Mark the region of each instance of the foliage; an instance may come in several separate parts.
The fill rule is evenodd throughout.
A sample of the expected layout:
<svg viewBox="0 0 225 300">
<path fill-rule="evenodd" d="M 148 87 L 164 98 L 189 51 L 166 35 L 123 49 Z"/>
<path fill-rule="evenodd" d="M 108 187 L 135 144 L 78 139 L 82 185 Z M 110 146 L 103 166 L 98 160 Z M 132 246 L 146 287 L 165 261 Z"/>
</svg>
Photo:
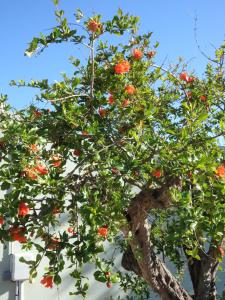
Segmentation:
<svg viewBox="0 0 225 300">
<path fill-rule="evenodd" d="M 70 59 L 74 70 L 73 76 L 69 77 L 64 73 L 61 81 L 52 83 L 47 80 L 11 81 L 11 85 L 39 88 L 40 92 L 36 99 L 41 102 L 39 107 L 32 105 L 25 109 L 13 112 L 7 102 L 7 97 L 2 95 L 1 102 L 5 108 L 1 115 L 0 129 L 2 133 L 0 147 L 2 162 L 0 173 L 1 189 L 7 192 L 1 200 L 0 210 L 1 220 L 0 238 L 3 242 L 16 240 L 22 243 L 24 249 L 37 248 L 36 262 L 30 262 L 32 278 L 37 276 L 36 270 L 43 256 L 49 258 L 49 266 L 45 276 L 52 276 L 54 284 L 61 284 L 60 274 L 65 266 L 65 260 L 70 261 L 71 275 L 76 281 L 76 294 L 85 295 L 89 286 L 82 274 L 82 265 L 93 262 L 96 266 L 95 279 L 106 284 L 117 283 L 125 290 L 132 289 L 139 295 L 143 282 L 141 278 L 134 284 L 133 274 L 123 274 L 114 266 L 114 256 L 110 259 L 103 256 L 107 241 L 123 252 L 128 241 L 120 232 L 127 223 L 125 212 L 135 195 L 145 186 L 155 188 L 161 186 L 168 177 L 175 176 L 180 179 L 180 187 L 171 188 L 172 204 L 167 210 L 154 209 L 149 212 L 149 221 L 152 225 L 151 236 L 156 251 L 175 263 L 180 272 L 185 262 L 184 252 L 198 261 L 200 251 L 207 252 L 208 245 L 213 245 L 218 251 L 217 259 L 221 262 L 225 223 L 224 211 L 225 179 L 223 168 L 225 158 L 224 151 L 219 147 L 218 138 L 225 134 L 223 61 L 224 57 L 224 44 L 216 52 L 214 61 L 208 63 L 203 78 L 187 73 L 186 66 L 179 63 L 167 70 L 154 63 L 158 43 L 152 45 L 150 33 L 137 35 L 138 19 L 121 11 L 109 21 L 103 21 L 99 15 L 86 19 L 81 11 L 77 10 L 75 23 L 69 23 L 62 10 L 56 10 L 55 14 L 58 23 L 49 34 L 34 38 L 25 53 L 28 57 L 40 53 L 52 44 L 66 42 L 81 45 L 91 51 L 86 65 L 75 57 Z M 106 41 L 110 35 L 123 35 L 128 32 L 124 44 L 114 45 Z M 47 103 L 51 109 L 41 108 L 43 103 Z M 62 214 L 64 227 L 60 227 Z"/>
</svg>

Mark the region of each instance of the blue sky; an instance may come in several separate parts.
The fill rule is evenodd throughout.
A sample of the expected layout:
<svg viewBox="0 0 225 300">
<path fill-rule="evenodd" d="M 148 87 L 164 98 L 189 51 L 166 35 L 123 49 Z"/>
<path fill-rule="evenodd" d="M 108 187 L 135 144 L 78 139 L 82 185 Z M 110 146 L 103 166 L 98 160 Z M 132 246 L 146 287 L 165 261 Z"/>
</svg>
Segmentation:
<svg viewBox="0 0 225 300">
<path fill-rule="evenodd" d="M 203 50 L 210 55 L 213 53 L 213 45 L 217 47 L 224 41 L 225 21 L 224 15 L 225 7 L 225 0 L 154 0 L 156 1 L 148 0 L 84 0 L 80 1 L 76 0 L 60 0 L 60 7 L 66 11 L 69 18 L 74 19 L 73 14 L 76 8 L 82 9 L 85 15 L 89 16 L 94 12 L 102 14 L 105 18 L 109 18 L 116 12 L 119 7 L 132 14 L 140 16 L 141 20 L 141 31 L 154 31 L 153 39 L 160 42 L 157 58 L 157 62 L 160 63 L 167 57 L 167 63 L 176 61 L 179 56 L 184 57 L 187 61 L 191 60 L 190 69 L 195 69 L 197 73 L 201 76 L 207 61 L 198 51 L 194 36 L 194 19 L 196 15 L 198 19 L 197 26 L 198 40 Z M 19 89 L 7 86 L 11 79 L 23 79 L 27 80 L 48 78 L 51 80 L 58 80 L 60 72 L 71 72 L 71 68 L 67 58 L 72 55 L 76 56 L 76 53 L 82 53 L 81 49 L 69 47 L 65 45 L 58 47 L 51 47 L 40 56 L 30 58 L 24 57 L 23 53 L 29 41 L 40 32 L 48 33 L 48 29 L 55 25 L 54 6 L 51 0 L 22 0 L 18 1 L 14 0 L 1 0 L 0 5 L 1 14 L 0 23 L 1 42 L 0 53 L 0 64 L 1 68 L 0 79 L 0 93 L 8 94 L 10 103 L 15 107 L 20 108 L 29 103 L 33 99 L 35 91 L 28 89 Z"/>
</svg>

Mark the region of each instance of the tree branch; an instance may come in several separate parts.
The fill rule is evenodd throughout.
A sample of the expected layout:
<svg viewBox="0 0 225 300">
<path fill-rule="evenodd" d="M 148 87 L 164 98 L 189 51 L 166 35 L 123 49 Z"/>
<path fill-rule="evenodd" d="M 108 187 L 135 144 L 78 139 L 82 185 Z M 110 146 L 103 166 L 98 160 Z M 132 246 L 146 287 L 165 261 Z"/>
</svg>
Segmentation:
<svg viewBox="0 0 225 300">
<path fill-rule="evenodd" d="M 94 62 L 95 64 L 94 59 L 94 34 L 92 34 L 91 41 L 90 51 L 91 55 L 90 53 L 91 65 L 91 75 L 90 92 L 90 96 L 93 101 L 94 95 L 94 83 L 95 75 Z"/>
</svg>

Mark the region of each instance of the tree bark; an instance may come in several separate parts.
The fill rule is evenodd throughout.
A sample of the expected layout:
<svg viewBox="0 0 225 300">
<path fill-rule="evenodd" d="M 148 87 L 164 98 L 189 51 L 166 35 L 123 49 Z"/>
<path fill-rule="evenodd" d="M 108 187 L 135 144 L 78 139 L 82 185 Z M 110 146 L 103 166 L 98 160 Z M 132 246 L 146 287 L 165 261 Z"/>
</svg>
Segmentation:
<svg viewBox="0 0 225 300">
<path fill-rule="evenodd" d="M 199 276 L 197 290 L 194 299 L 197 300 L 216 300 L 217 296 L 216 284 L 215 283 L 215 278 L 218 266 L 218 262 L 211 258 L 207 257 L 206 259 L 206 257 L 201 260 L 201 268 Z"/>
<path fill-rule="evenodd" d="M 217 293 L 215 281 L 216 273 L 218 269 L 219 263 L 217 259 L 218 254 L 216 248 L 210 245 L 208 253 L 203 253 L 202 251 L 201 255 L 200 268 L 197 281 L 197 289 L 195 293 L 195 300 L 216 300 L 217 298 Z M 194 277 L 193 280 L 197 280 Z"/>
<path fill-rule="evenodd" d="M 152 248 L 149 238 L 149 228 L 146 220 L 143 225 L 139 226 L 138 232 L 134 233 L 136 237 L 130 242 L 130 246 L 132 251 L 133 261 L 130 256 L 132 263 L 129 264 L 129 269 L 135 272 L 139 277 L 141 273 L 141 275 L 152 288 L 154 292 L 158 293 L 163 300 L 192 300 L 192 298 L 185 289 L 182 288 L 177 280 L 170 272 L 166 267 L 164 263 L 156 256 Z M 134 255 L 139 255 L 140 253 L 140 258 L 136 259 Z M 125 264 L 122 265 L 128 269 Z M 137 268 L 136 261 L 138 265 Z"/>
<path fill-rule="evenodd" d="M 215 280 L 216 274 L 219 264 L 217 257 L 218 254 L 216 248 L 212 246 L 209 249 L 208 253 L 204 253 L 200 248 L 199 253 L 201 260 L 197 260 L 187 255 L 186 256 L 187 258 L 189 271 L 192 282 L 195 295 L 194 298 L 196 300 L 217 300 L 217 293 Z"/>
<path fill-rule="evenodd" d="M 129 222 L 129 226 L 123 230 L 126 236 L 130 230 L 132 233 L 132 238 L 129 243 L 130 247 L 123 257 L 122 264 L 125 269 L 134 271 L 139 277 L 141 275 L 156 293 L 158 293 L 163 300 L 191 300 L 193 299 L 184 288 L 183 289 L 177 280 L 166 267 L 164 263 L 155 255 L 150 239 L 150 226 L 147 220 L 148 212 L 150 208 L 164 208 L 164 209 L 170 205 L 169 188 L 171 185 L 178 184 L 178 181 L 171 179 L 161 188 L 153 190 L 146 189 L 140 192 L 133 200 L 126 214 L 127 218 Z"/>
<path fill-rule="evenodd" d="M 194 258 L 187 255 L 186 254 L 187 260 L 187 261 L 189 272 L 191 279 L 193 287 L 194 293 L 196 296 L 198 289 L 199 277 L 201 266 L 201 261 L 199 260 L 194 259 Z"/>
</svg>

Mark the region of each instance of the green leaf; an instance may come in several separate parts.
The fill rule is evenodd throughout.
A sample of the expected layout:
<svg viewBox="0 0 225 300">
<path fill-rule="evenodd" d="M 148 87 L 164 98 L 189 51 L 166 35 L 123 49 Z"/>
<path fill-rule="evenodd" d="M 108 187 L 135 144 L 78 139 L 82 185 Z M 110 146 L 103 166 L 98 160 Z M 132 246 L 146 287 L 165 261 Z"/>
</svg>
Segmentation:
<svg viewBox="0 0 225 300">
<path fill-rule="evenodd" d="M 218 267 L 218 271 L 223 271 L 223 268 L 220 264 Z"/>
<path fill-rule="evenodd" d="M 54 5 L 57 6 L 59 4 L 59 0 L 53 0 Z"/>
<path fill-rule="evenodd" d="M 60 276 L 57 274 L 54 276 L 54 283 L 57 285 L 61 284 L 61 280 L 62 281 Z"/>
<path fill-rule="evenodd" d="M 76 21 L 79 22 L 84 16 L 83 12 L 79 9 L 77 9 L 75 15 Z"/>
<path fill-rule="evenodd" d="M 105 283 L 107 280 L 103 272 L 98 270 L 98 272 L 97 270 L 94 274 L 95 280 L 101 282 Z"/>
<path fill-rule="evenodd" d="M 118 274 L 117 273 L 113 273 L 115 274 L 110 275 L 110 280 L 112 283 L 116 283 L 120 281 L 120 278 Z"/>
<path fill-rule="evenodd" d="M 197 125 L 201 123 L 201 122 L 206 120 L 208 117 L 208 113 L 205 113 L 200 115 L 195 123 L 195 125 Z"/>
<path fill-rule="evenodd" d="M 6 181 L 4 181 L 1 186 L 1 190 L 8 190 L 10 188 L 11 184 L 10 182 Z"/>
<path fill-rule="evenodd" d="M 121 18 L 123 14 L 122 9 L 119 8 L 117 12 L 119 18 Z"/>
<path fill-rule="evenodd" d="M 55 13 L 56 16 L 60 18 L 64 15 L 64 10 L 56 10 Z"/>
<path fill-rule="evenodd" d="M 37 277 L 37 273 L 36 269 L 31 269 L 30 274 L 30 280 L 32 283 L 32 279 Z"/>
<path fill-rule="evenodd" d="M 194 258 L 198 260 L 200 260 L 200 256 L 198 254 L 198 250 L 199 249 L 195 248 L 191 250 L 186 250 L 186 253 Z"/>
</svg>

